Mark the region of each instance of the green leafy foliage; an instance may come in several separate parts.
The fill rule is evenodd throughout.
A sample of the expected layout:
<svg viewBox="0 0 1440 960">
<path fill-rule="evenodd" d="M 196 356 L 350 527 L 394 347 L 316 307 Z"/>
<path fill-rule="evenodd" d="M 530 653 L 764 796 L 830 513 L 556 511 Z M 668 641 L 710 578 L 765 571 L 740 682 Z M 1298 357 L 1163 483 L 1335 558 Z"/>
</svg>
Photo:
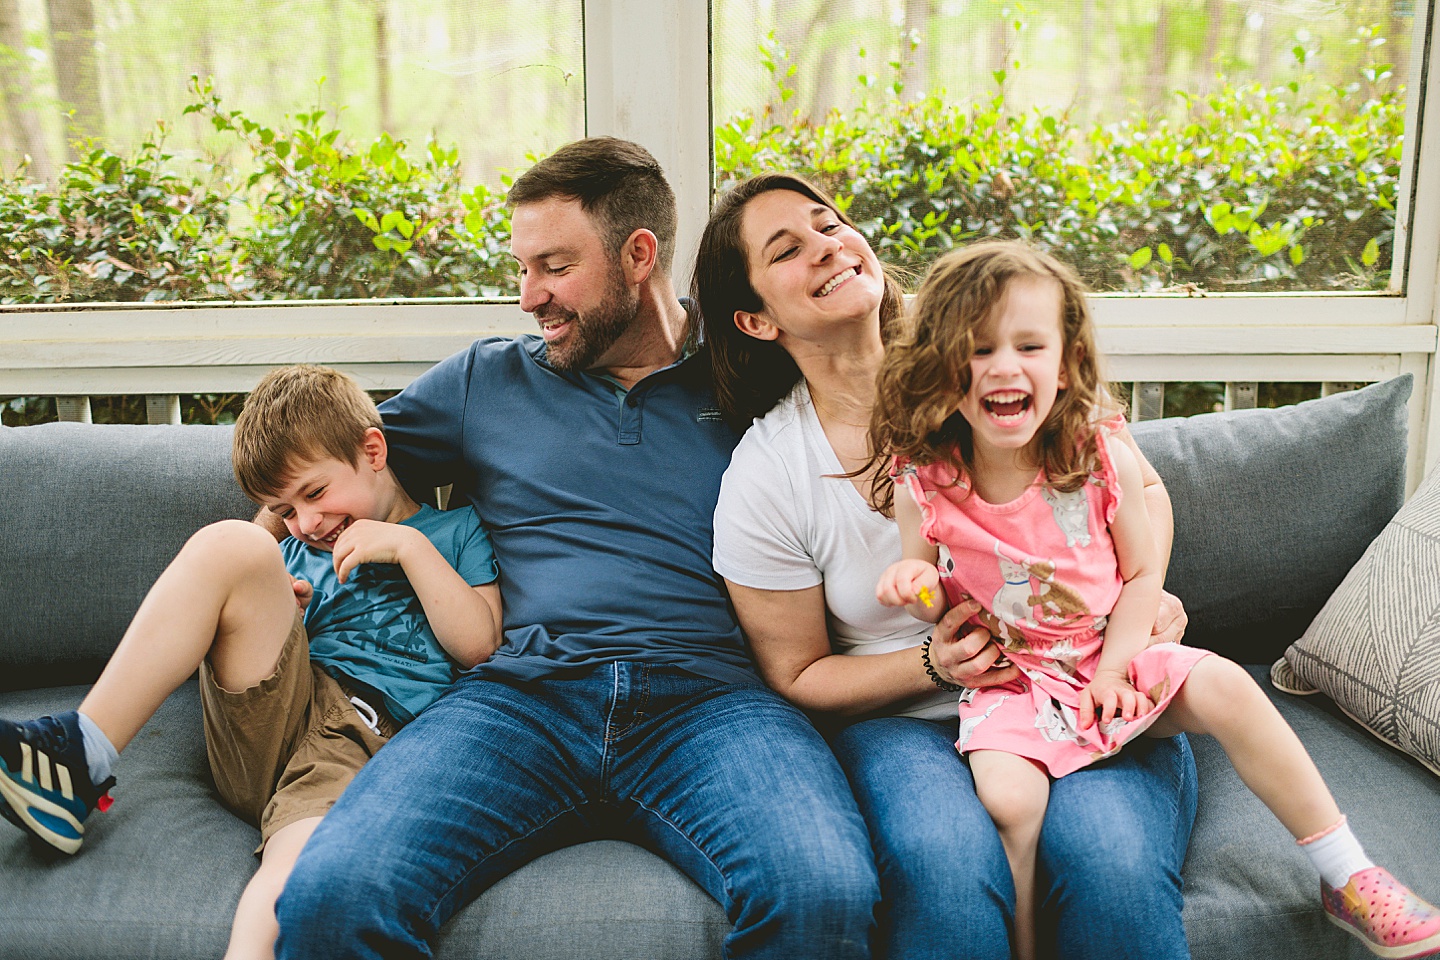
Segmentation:
<svg viewBox="0 0 1440 960">
<path fill-rule="evenodd" d="M 208 84 L 193 81 L 198 100 L 185 111 L 206 116 L 217 130 L 243 141 L 255 165 L 238 192 L 247 204 L 252 227 L 235 238 L 250 286 L 246 295 L 258 299 L 336 299 L 402 297 L 474 297 L 513 294 L 516 288 L 507 255 L 509 224 L 500 196 L 482 185 L 468 190 L 461 185 L 458 149 L 428 142 L 417 159 L 408 154 L 405 143 L 383 134 L 366 148 L 342 143 L 321 109 L 294 115 L 290 128 L 277 131 L 254 122 L 237 110 L 226 110 Z"/>
<path fill-rule="evenodd" d="M 1226 84 L 1204 98 L 1178 94 L 1178 109 L 1163 118 L 1135 114 L 1089 130 L 1075 129 L 1067 112 L 1011 110 L 1000 70 L 993 95 L 974 103 L 954 101 L 941 94 L 905 101 L 897 96 L 845 116 L 833 111 L 819 122 L 765 110 L 735 116 L 716 130 L 716 160 L 721 183 L 768 170 L 791 170 L 812 177 L 835 196 L 887 261 L 919 272 L 939 254 L 979 237 L 1028 238 L 1074 265 L 1099 290 L 1150 291 L 1183 285 L 1191 291 L 1377 289 L 1388 283 L 1403 135 L 1404 92 L 1377 93 L 1374 81 L 1312 91 L 1298 81 L 1275 88 Z"/>
<path fill-rule="evenodd" d="M 215 299 L 235 295 L 231 274 L 233 246 L 227 231 L 228 212 L 224 197 L 170 169 L 171 156 L 163 150 L 163 126 L 131 157 L 121 157 L 97 146 L 66 166 L 56 187 L 23 178 L 23 169 L 0 181 L 0 303 L 123 302 Z"/>
<path fill-rule="evenodd" d="M 502 195 L 485 186 L 463 187 L 457 150 L 428 142 L 417 159 L 404 143 L 384 134 L 367 146 L 344 144 L 322 109 L 295 114 L 285 128 L 271 129 L 225 107 L 208 83 L 191 78 L 195 100 L 183 113 L 205 117 L 218 133 L 243 143 L 241 168 L 218 168 L 187 176 L 182 163 L 163 149 L 163 127 L 132 156 L 122 157 L 98 147 L 66 166 L 56 186 L 26 179 L 23 168 L 0 181 L 0 303 L 21 303 L 386 298 L 511 296 L 517 291 L 508 256 L 509 222 Z"/>
<path fill-rule="evenodd" d="M 1019 63 L 994 72 L 995 90 L 971 102 L 938 94 L 906 100 L 900 60 L 889 84 L 867 71 L 855 80 L 861 107 L 810 121 L 794 112 L 796 69 L 772 37 L 761 47 L 761 62 L 775 84 L 771 107 L 730 117 L 715 129 L 716 176 L 722 185 L 769 169 L 802 172 L 831 191 L 886 260 L 919 274 L 937 255 L 981 236 L 1025 237 L 1073 264 L 1096 290 L 1202 291 L 1381 289 L 1389 282 L 1403 136 L 1404 90 L 1392 90 L 1389 64 L 1368 61 L 1347 87 L 1323 87 L 1304 77 L 1276 87 L 1224 83 L 1203 97 L 1180 93 L 1163 117 L 1137 112 L 1085 130 L 1064 110 L 1013 108 L 1005 84 Z M 224 105 L 209 83 L 192 78 L 191 113 L 243 148 L 225 163 L 190 163 L 165 152 L 163 122 L 131 157 L 92 145 L 51 184 L 29 179 L 23 166 L 0 179 L 0 303 L 32 303 L 514 296 L 518 291 L 508 250 L 510 227 L 503 186 L 463 185 L 457 149 L 429 141 L 417 150 L 385 133 L 367 145 L 344 142 L 322 108 L 298 113 L 272 128 Z M 7 424 L 54 417 L 47 400 L 0 398 Z M 233 418 L 233 397 L 187 399 L 186 420 Z M 114 407 L 121 419 L 140 416 L 133 403 Z M 1373 29 L 1356 41 L 1378 50 Z M 1295 58 L 1303 70 L 1309 54 L 1297 46 Z"/>
</svg>

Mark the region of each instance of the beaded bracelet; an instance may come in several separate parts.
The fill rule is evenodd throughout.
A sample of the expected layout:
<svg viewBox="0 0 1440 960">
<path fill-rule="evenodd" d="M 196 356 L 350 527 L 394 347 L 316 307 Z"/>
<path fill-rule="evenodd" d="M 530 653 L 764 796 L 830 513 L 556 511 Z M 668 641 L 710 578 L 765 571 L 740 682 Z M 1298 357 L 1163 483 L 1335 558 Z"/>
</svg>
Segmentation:
<svg viewBox="0 0 1440 960">
<path fill-rule="evenodd" d="M 959 692 L 965 689 L 962 685 L 952 683 L 943 679 L 935 669 L 930 660 L 930 647 L 933 637 L 928 635 L 921 645 L 922 660 L 928 676 L 937 687 L 947 692 Z"/>
</svg>

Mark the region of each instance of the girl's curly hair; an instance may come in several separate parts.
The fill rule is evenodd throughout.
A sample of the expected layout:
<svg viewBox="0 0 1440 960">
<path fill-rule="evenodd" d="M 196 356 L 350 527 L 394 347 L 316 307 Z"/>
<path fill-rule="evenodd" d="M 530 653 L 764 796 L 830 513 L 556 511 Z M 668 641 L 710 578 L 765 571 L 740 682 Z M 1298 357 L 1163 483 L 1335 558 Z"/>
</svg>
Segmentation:
<svg viewBox="0 0 1440 960">
<path fill-rule="evenodd" d="M 1062 491 L 1078 490 L 1097 465 L 1096 417 L 1117 414 L 1121 407 L 1111 396 L 1102 377 L 1085 286 L 1072 269 L 1045 253 L 1016 241 L 981 241 L 936 260 L 911 305 L 907 333 L 889 346 L 878 379 L 870 430 L 873 469 L 872 502 L 885 515 L 893 515 L 894 489 L 886 469 L 874 469 L 898 454 L 919 465 L 947 462 L 956 470 L 957 482 L 974 471 L 971 427 L 957 408 L 970 386 L 976 332 L 1002 301 L 1012 282 L 1031 279 L 1056 282 L 1060 287 L 1064 370 L 1068 381 L 1039 431 L 1041 464 L 1050 485 Z"/>
</svg>

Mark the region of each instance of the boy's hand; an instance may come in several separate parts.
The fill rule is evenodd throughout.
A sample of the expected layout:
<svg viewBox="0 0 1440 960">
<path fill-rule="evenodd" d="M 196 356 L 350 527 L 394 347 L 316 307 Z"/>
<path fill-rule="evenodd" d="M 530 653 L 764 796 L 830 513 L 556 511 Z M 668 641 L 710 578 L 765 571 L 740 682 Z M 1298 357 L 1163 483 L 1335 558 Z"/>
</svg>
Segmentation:
<svg viewBox="0 0 1440 960">
<path fill-rule="evenodd" d="M 918 559 L 904 559 L 888 567 L 882 575 L 877 586 L 876 595 L 880 603 L 887 606 L 907 606 L 921 602 L 927 608 L 933 608 L 943 600 L 940 590 L 938 569 L 934 565 Z"/>
<path fill-rule="evenodd" d="M 344 583 L 353 569 L 362 563 L 403 563 L 402 555 L 415 544 L 417 538 L 424 542 L 424 535 L 416 528 L 394 523 L 365 519 L 353 521 L 337 540 L 333 549 L 333 561 L 339 582 Z"/>
<path fill-rule="evenodd" d="M 1154 704 L 1146 695 L 1136 690 L 1126 677 L 1107 671 L 1100 671 L 1081 695 L 1078 719 L 1080 728 L 1087 729 L 1098 720 L 1103 724 L 1108 723 L 1118 714 L 1124 720 L 1131 721 L 1153 709 Z"/>
</svg>

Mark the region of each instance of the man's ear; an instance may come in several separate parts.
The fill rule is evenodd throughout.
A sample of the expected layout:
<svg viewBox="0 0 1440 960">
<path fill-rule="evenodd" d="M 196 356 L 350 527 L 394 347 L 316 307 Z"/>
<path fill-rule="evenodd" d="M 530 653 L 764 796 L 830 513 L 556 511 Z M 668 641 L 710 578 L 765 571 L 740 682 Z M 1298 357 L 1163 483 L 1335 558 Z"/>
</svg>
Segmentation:
<svg viewBox="0 0 1440 960">
<path fill-rule="evenodd" d="M 373 471 L 378 472 L 385 468 L 388 457 L 388 445 L 382 430 L 371 426 L 365 430 L 362 448 L 365 462 Z"/>
<path fill-rule="evenodd" d="M 734 324 L 742 333 L 759 340 L 773 341 L 778 337 L 780 330 L 775 325 L 761 314 L 742 311 L 736 311 L 734 315 Z"/>
<path fill-rule="evenodd" d="M 640 228 L 632 232 L 621 249 L 620 260 L 628 282 L 635 285 L 642 283 L 652 275 L 658 263 L 658 241 L 654 233 L 648 229 Z"/>
</svg>

